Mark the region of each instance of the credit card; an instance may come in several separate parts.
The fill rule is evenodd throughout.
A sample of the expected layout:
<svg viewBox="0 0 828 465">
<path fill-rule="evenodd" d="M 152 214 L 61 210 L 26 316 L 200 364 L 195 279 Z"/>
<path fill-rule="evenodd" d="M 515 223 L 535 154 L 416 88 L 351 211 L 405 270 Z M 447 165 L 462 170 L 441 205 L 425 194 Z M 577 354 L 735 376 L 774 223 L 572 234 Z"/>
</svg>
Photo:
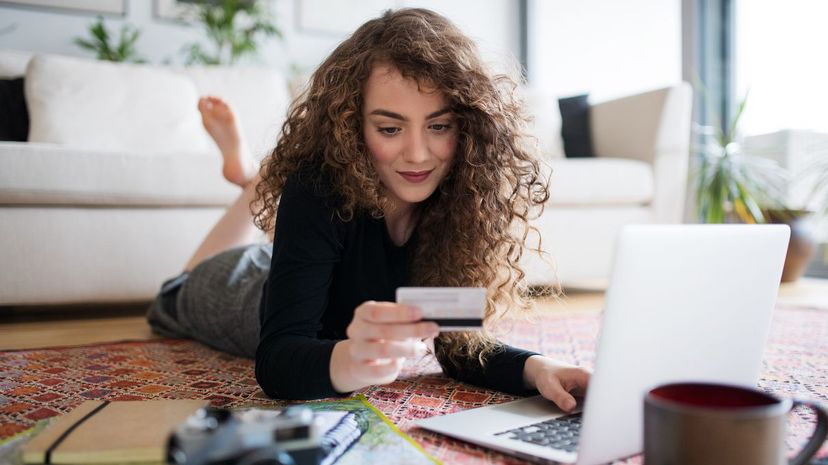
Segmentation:
<svg viewBox="0 0 828 465">
<path fill-rule="evenodd" d="M 396 290 L 396 302 L 417 307 L 422 310 L 424 321 L 432 321 L 438 324 L 441 331 L 478 331 L 482 329 L 483 318 L 486 306 L 486 289 L 481 287 L 401 287 Z"/>
</svg>

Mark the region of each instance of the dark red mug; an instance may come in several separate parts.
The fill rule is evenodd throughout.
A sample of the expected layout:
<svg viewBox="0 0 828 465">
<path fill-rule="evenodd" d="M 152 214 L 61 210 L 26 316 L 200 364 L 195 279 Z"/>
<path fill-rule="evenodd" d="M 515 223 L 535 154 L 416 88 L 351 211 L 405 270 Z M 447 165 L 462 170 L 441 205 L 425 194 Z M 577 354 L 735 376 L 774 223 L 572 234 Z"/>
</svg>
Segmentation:
<svg viewBox="0 0 828 465">
<path fill-rule="evenodd" d="M 828 434 L 828 413 L 816 403 L 779 398 L 755 389 L 728 385 L 701 383 L 675 383 L 659 386 L 649 391 L 644 401 L 644 461 L 646 465 L 782 465 L 786 463 L 785 428 L 788 413 L 797 406 L 807 406 L 817 414 L 817 425 L 811 437 L 801 451 L 790 461 L 790 465 L 805 465 L 818 451 Z"/>
</svg>

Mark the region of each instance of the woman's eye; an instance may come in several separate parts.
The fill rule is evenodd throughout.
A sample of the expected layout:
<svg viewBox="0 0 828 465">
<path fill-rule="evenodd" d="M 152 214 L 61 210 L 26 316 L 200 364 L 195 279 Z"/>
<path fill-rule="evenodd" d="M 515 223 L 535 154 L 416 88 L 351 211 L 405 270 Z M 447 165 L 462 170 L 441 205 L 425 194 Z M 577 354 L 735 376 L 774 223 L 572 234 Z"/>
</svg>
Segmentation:
<svg viewBox="0 0 828 465">
<path fill-rule="evenodd" d="M 431 126 L 433 130 L 440 132 L 443 132 L 448 130 L 451 126 L 448 124 L 435 124 Z"/>
<path fill-rule="evenodd" d="M 400 128 L 396 127 L 381 127 L 377 130 L 381 133 L 387 135 L 393 135 L 397 134 L 400 130 Z"/>
</svg>

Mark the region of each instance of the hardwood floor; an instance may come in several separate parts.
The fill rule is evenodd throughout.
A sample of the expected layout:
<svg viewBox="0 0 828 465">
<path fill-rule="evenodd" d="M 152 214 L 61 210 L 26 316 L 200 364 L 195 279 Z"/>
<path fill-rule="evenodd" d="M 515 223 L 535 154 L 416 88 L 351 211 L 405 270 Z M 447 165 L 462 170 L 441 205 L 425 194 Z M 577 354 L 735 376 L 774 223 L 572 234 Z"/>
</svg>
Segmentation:
<svg viewBox="0 0 828 465">
<path fill-rule="evenodd" d="M 144 318 L 145 302 L 136 304 L 23 308 L 0 308 L 0 350 L 38 348 L 130 340 L 146 340 L 154 337 Z M 779 304 L 828 308 L 828 279 L 803 279 L 795 283 L 784 284 L 780 288 L 778 300 Z M 604 298 L 603 292 L 570 290 L 560 299 L 541 298 L 535 303 L 545 311 L 596 311 L 602 309 Z"/>
<path fill-rule="evenodd" d="M 144 317 L 144 313 L 147 304 L 142 304 L 50 307 L 22 308 L 16 307 L 3 309 L 0 313 L 0 349 L 22 349 L 74 345 L 127 340 L 146 340 L 154 337 Z"/>
</svg>

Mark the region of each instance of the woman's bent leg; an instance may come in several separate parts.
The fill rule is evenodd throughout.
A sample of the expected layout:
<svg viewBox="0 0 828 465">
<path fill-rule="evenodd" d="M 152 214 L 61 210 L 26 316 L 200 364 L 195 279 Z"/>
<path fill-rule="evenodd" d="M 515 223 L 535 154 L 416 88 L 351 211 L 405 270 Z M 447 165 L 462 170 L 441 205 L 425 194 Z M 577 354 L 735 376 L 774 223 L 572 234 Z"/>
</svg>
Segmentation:
<svg viewBox="0 0 828 465">
<path fill-rule="evenodd" d="M 200 99 L 199 106 L 205 127 L 221 150 L 224 160 L 223 174 L 227 180 L 242 187 L 242 192 L 200 244 L 180 275 L 164 283 L 159 294 L 148 310 L 147 318 L 154 332 L 164 336 L 192 338 L 224 352 L 254 358 L 259 336 L 259 306 L 263 284 L 268 275 L 272 244 L 254 244 L 263 239 L 253 222 L 251 207 L 259 179 L 241 135 L 237 119 L 231 108 L 223 100 L 213 97 Z"/>
<path fill-rule="evenodd" d="M 244 190 L 204 239 L 185 266 L 184 271 L 189 271 L 206 259 L 221 252 L 244 245 L 255 243 L 261 236 L 253 221 L 251 205 L 255 197 L 255 189 L 260 179 L 256 172 L 255 164 L 243 138 L 237 116 L 228 103 L 219 98 L 210 96 L 199 99 L 198 108 L 201 114 L 203 125 L 221 151 L 223 159 L 223 176 L 230 182 L 240 186 Z"/>
<path fill-rule="evenodd" d="M 204 260 L 226 250 L 241 246 L 255 243 L 261 236 L 259 229 L 254 225 L 251 204 L 255 198 L 255 187 L 259 179 L 257 175 L 254 180 L 245 187 L 240 195 L 214 226 L 196 250 L 185 266 L 184 271 L 191 271 Z"/>
</svg>

